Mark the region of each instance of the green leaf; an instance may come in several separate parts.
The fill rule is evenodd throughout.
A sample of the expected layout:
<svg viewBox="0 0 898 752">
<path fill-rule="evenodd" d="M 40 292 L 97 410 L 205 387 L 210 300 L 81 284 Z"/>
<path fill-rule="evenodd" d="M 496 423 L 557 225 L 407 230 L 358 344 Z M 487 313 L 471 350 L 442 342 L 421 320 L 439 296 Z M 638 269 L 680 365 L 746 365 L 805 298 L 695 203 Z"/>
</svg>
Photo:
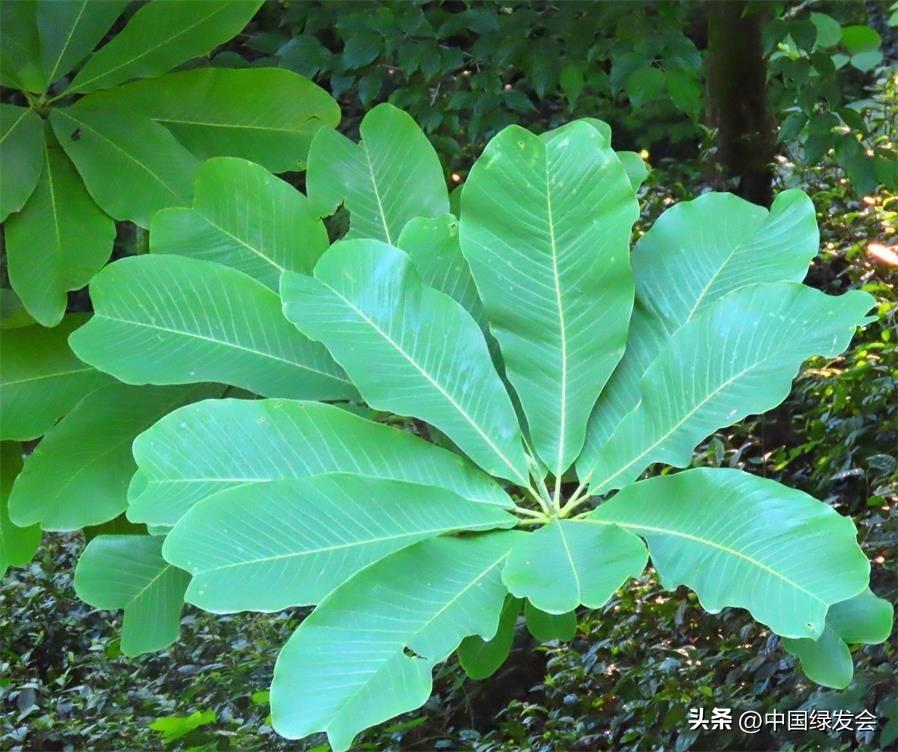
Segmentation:
<svg viewBox="0 0 898 752">
<path fill-rule="evenodd" d="M 296 170 L 306 161 L 313 136 L 321 127 L 336 127 L 340 117 L 339 106 L 328 93 L 304 77 L 287 70 L 267 68 L 236 69 L 222 68 L 198 68 L 133 83 L 89 96 L 85 101 L 117 110 L 124 108 L 141 114 L 167 127 L 177 139 L 200 159 L 221 156 L 241 157 L 260 164 L 273 172 Z"/>
<path fill-rule="evenodd" d="M 639 153 L 628 151 L 618 151 L 616 154 L 622 165 L 627 175 L 633 190 L 637 191 L 647 177 L 649 172 L 648 166 L 646 162 Z"/>
<path fill-rule="evenodd" d="M 476 680 L 486 679 L 494 674 L 506 660 L 509 654 L 514 640 L 516 624 L 521 611 L 521 600 L 507 595 L 503 605 L 496 634 L 488 640 L 476 635 L 467 637 L 461 642 L 457 651 L 460 664 L 469 678 Z"/>
<path fill-rule="evenodd" d="M 124 609 L 121 643 L 122 652 L 129 657 L 162 649 L 177 640 L 184 592 L 190 579 L 187 573 L 173 567 L 162 558 L 161 550 L 164 539 L 160 537 L 131 535 L 102 535 L 93 539 L 82 552 L 75 571 L 74 586 L 79 598 L 94 607 L 107 610 Z"/>
<path fill-rule="evenodd" d="M 870 26 L 864 25 L 850 25 L 842 28 L 842 34 L 841 41 L 842 45 L 852 56 L 862 52 L 877 50 L 880 46 L 882 41 L 878 32 Z"/>
<path fill-rule="evenodd" d="M 377 106 L 365 115 L 360 127 L 361 141 L 358 145 L 331 129 L 321 128 L 313 139 L 308 161 L 307 190 L 310 199 L 322 215 L 332 214 L 342 202 L 350 213 L 350 228 L 347 238 L 372 238 L 395 244 L 405 223 L 417 217 L 436 217 L 449 212 L 448 196 L 443 171 L 435 151 L 413 119 L 400 110 L 386 103 Z"/>
<path fill-rule="evenodd" d="M 33 317 L 30 316 L 24 308 L 20 300 L 14 291 L 8 288 L 0 288 L 0 331 L 10 329 L 16 329 L 29 326 L 35 323 Z"/>
<path fill-rule="evenodd" d="M 182 738 L 198 728 L 216 722 L 217 718 L 215 711 L 195 711 L 187 716 L 174 716 L 159 718 L 148 725 L 150 729 L 161 734 L 161 740 L 167 744 L 178 739 Z"/>
<path fill-rule="evenodd" d="M 650 66 L 644 66 L 637 69 L 628 76 L 626 82 L 626 91 L 632 105 L 637 107 L 660 98 L 665 89 L 666 79 L 665 73 L 658 68 Z"/>
<path fill-rule="evenodd" d="M 883 60 L 883 53 L 879 50 L 865 50 L 851 56 L 850 63 L 853 67 L 863 72 L 869 72 L 881 64 Z"/>
<path fill-rule="evenodd" d="M 11 521 L 8 512 L 8 501 L 13 484 L 22 467 L 22 459 L 21 446 L 15 442 L 1 442 L 0 447 L 0 578 L 4 577 L 9 567 L 25 565 L 32 559 L 40 543 L 41 532 L 39 526 L 19 527 Z"/>
<path fill-rule="evenodd" d="M 7 104 L 0 103 L 0 221 L 4 221 L 11 213 L 21 210 L 36 187 L 42 168 L 43 127 L 40 117 L 30 109 Z"/>
<path fill-rule="evenodd" d="M 195 57 L 205 55 L 215 47 L 229 40 L 244 28 L 262 3 L 262 0 L 179 0 L 173 3 L 162 0 L 151 0 L 133 15 L 124 29 L 92 56 L 76 76 L 67 93 L 82 93 L 109 88 L 131 79 L 155 77 Z"/>
<path fill-rule="evenodd" d="M 853 665 L 850 651 L 846 643 L 828 626 L 817 640 L 806 638 L 798 639 L 784 638 L 782 642 L 785 650 L 798 658 L 805 674 L 815 683 L 828 687 L 843 689 L 849 685 L 853 676 Z"/>
<path fill-rule="evenodd" d="M 347 474 L 333 474 L 247 485 L 225 491 L 194 506 L 180 519 L 165 541 L 164 556 L 168 561 L 194 575 L 185 598 L 205 610 L 217 613 L 241 611 L 275 611 L 294 606 L 316 604 L 358 571 L 400 549 L 444 533 L 514 527 L 517 519 L 496 505 L 474 503 L 442 488 Z"/>
<path fill-rule="evenodd" d="M 874 301 L 869 294 L 855 290 L 834 298 L 793 281 L 744 286 L 695 315 L 688 324 L 678 330 L 645 372 L 641 382 L 641 401 L 621 422 L 591 464 L 578 464 L 578 474 L 594 496 L 634 481 L 652 463 L 659 462 L 683 468 L 691 462 L 693 446 L 716 430 L 744 419 L 749 414 L 765 412 L 785 399 L 802 362 L 813 355 L 836 356 L 846 347 Z"/>
<path fill-rule="evenodd" d="M 349 70 L 356 69 L 371 63 L 380 53 L 384 45 L 383 39 L 376 32 L 362 29 L 347 39 L 344 46 L 342 57 L 344 67 Z"/>
<path fill-rule="evenodd" d="M 638 214 L 638 204 L 625 170 L 597 128 L 585 122 L 575 122 L 540 138 L 515 125 L 505 129 L 489 143 L 468 176 L 462 196 L 461 245 L 481 294 L 492 331 L 500 343 L 509 378 L 521 400 L 537 454 L 556 476 L 560 476 L 581 452 L 589 414 L 601 390 L 624 351 L 633 291 L 628 249 L 630 229 Z"/>
<path fill-rule="evenodd" d="M 130 384 L 180 384 L 213 381 L 248 389 L 260 395 L 317 399 L 341 399 L 353 397 L 356 392 L 322 346 L 306 339 L 283 318 L 279 297 L 259 282 L 234 269 L 210 262 L 179 256 L 154 254 L 125 258 L 105 267 L 89 285 L 96 315 L 70 339 L 73 348 L 80 358 Z"/>
<path fill-rule="evenodd" d="M 423 283 L 448 295 L 465 308 L 478 324 L 489 342 L 492 339 L 481 301 L 467 261 L 461 251 L 459 236 L 458 222 L 452 214 L 446 214 L 436 218 L 420 217 L 412 220 L 403 227 L 397 246 L 409 255 Z"/>
<path fill-rule="evenodd" d="M 193 183 L 199 163 L 164 127 L 136 113 L 79 103 L 71 107 L 53 110 L 49 118 L 57 139 L 77 168 L 91 196 L 103 210 L 117 220 L 129 220 L 148 228 L 151 217 L 157 210 L 171 206 L 189 206 L 192 199 Z"/>
<path fill-rule="evenodd" d="M 664 74 L 666 88 L 672 102 L 683 112 L 694 120 L 698 120 L 702 111 L 702 97 L 703 93 L 702 86 L 695 73 L 676 69 L 671 69 Z"/>
<path fill-rule="evenodd" d="M 870 565 L 856 542 L 857 531 L 850 518 L 842 517 L 829 506 L 801 492 L 737 470 L 700 468 L 672 475 L 651 478 L 629 486 L 591 513 L 586 520 L 602 524 L 616 524 L 647 539 L 653 564 L 665 588 L 674 589 L 683 583 L 696 592 L 703 607 L 714 614 L 727 606 L 746 608 L 754 618 L 784 637 L 817 637 L 822 634 L 828 608 L 861 592 L 868 583 Z"/>
<path fill-rule="evenodd" d="M 534 638 L 541 642 L 547 642 L 556 640 L 563 641 L 571 640 L 576 635 L 577 623 L 576 611 L 572 611 L 562 614 L 549 614 L 535 607 L 530 601 L 526 601 L 524 608 L 527 629 Z"/>
<path fill-rule="evenodd" d="M 130 490 L 129 519 L 157 524 L 174 524 L 194 503 L 225 489 L 287 478 L 300 478 L 327 473 L 346 472 L 442 487 L 474 502 L 510 507 L 513 503 L 497 483 L 457 455 L 426 442 L 406 432 L 370 421 L 340 408 L 320 403 L 276 400 L 247 401 L 230 399 L 203 402 L 171 413 L 134 441 L 133 453 L 140 469 Z"/>
<path fill-rule="evenodd" d="M 561 71 L 559 81 L 561 89 L 568 103 L 568 110 L 573 111 L 575 107 L 583 88 L 584 82 L 583 71 L 581 66 L 574 64 L 567 64 Z"/>
<path fill-rule="evenodd" d="M 348 750 L 356 734 L 367 727 L 422 705 L 432 690 L 432 667 L 450 654 L 465 636 L 478 635 L 486 640 L 495 636 L 506 592 L 500 577 L 500 569 L 517 534 L 509 531 L 470 538 L 436 538 L 405 549 L 364 570 L 328 596 L 300 626 L 283 648 L 277 660 L 271 691 L 272 724 L 277 732 L 291 740 L 324 730 L 335 752 Z"/>
<path fill-rule="evenodd" d="M 582 604 L 591 608 L 601 608 L 629 578 L 640 576 L 645 568 L 648 556 L 645 546 L 639 537 L 621 528 L 598 526 L 579 520 L 556 519 L 532 533 L 521 537 L 511 550 L 502 575 L 503 581 L 513 595 L 528 599 L 538 610 L 557 615 L 569 613 Z"/>
<path fill-rule="evenodd" d="M 212 261 L 237 269 L 276 291 L 279 284 L 280 273 L 286 269 L 310 274 L 318 258 L 329 244 L 326 229 L 304 195 L 260 166 L 236 158 L 217 158 L 205 162 L 197 173 L 193 208 L 166 208 L 154 215 L 150 227 L 150 249 L 153 253 L 176 254 Z"/>
<path fill-rule="evenodd" d="M 810 12 L 810 20 L 817 29 L 816 44 L 816 48 L 829 48 L 838 45 L 842 37 L 842 27 L 833 17 L 823 13 Z"/>
<path fill-rule="evenodd" d="M 578 462 L 578 469 L 594 464 L 596 455 L 618 424 L 640 401 L 640 382 L 647 369 L 675 333 L 705 308 L 739 287 L 753 283 L 804 279 L 810 259 L 817 253 L 819 237 L 814 206 L 805 193 L 793 189 L 779 194 L 769 211 L 728 193 L 709 193 L 691 201 L 680 203 L 664 212 L 637 244 L 631 257 L 636 284 L 636 299 L 629 327 L 627 349 L 591 415 L 584 451 Z"/>
<path fill-rule="evenodd" d="M 422 284 L 407 254 L 374 239 L 337 242 L 321 257 L 313 278 L 289 272 L 283 273 L 281 287 L 285 315 L 308 337 L 325 343 L 371 407 L 423 419 L 443 431 L 472 459 L 491 474 L 528 486 L 528 468 L 512 403 L 491 362 L 484 336 L 471 316 L 450 297 Z"/>
<path fill-rule="evenodd" d="M 10 282 L 31 315 L 43 326 L 56 326 L 63 317 L 68 303 L 67 292 L 83 288 L 111 256 L 115 234 L 115 222 L 100 210 L 87 193 L 78 173 L 49 133 L 43 145 L 43 168 L 36 188 L 22 211 L 9 218 L 5 226 L 6 249 Z"/>
<path fill-rule="evenodd" d="M 40 0 L 37 7 L 36 19 L 39 32 L 42 69 L 48 86 L 69 72 L 93 50 L 128 4 L 130 0 Z"/>
<path fill-rule="evenodd" d="M 893 625 L 893 607 L 890 602 L 876 596 L 869 589 L 850 599 L 833 605 L 827 615 L 827 625 L 849 644 L 879 644 L 885 642 L 891 634 Z"/>
<path fill-rule="evenodd" d="M 45 77 L 41 69 L 40 50 L 36 16 L 38 7 L 36 0 L 18 0 L 13 2 L 5 1 L 0 4 L 0 81 L 2 85 L 31 92 L 42 92 L 45 87 Z"/>
<path fill-rule="evenodd" d="M 111 377 L 98 371 L 78 359 L 70 349 L 67 340 L 68 335 L 88 319 L 87 314 L 70 314 L 54 329 L 32 326 L 4 331 L 0 340 L 0 435 L 3 440 L 31 440 L 40 436 L 87 394 L 103 385 L 114 381 Z"/>
<path fill-rule="evenodd" d="M 868 589 L 855 597 L 832 606 L 827 614 L 826 627 L 821 637 L 816 641 L 809 638 L 797 639 L 783 638 L 783 648 L 800 659 L 803 671 L 815 683 L 839 689 L 847 687 L 853 677 L 853 665 L 847 643 L 858 644 L 878 644 L 887 640 L 892 630 L 893 608 L 889 602 L 877 597 Z"/>
<path fill-rule="evenodd" d="M 47 433 L 27 460 L 24 469 L 16 480 L 9 502 L 10 517 L 19 525 L 39 524 L 44 530 L 65 532 L 114 519 L 126 509 L 128 484 L 136 468 L 130 448 L 134 438 L 172 410 L 188 402 L 220 394 L 221 386 L 207 385 L 187 387 L 134 387 L 121 384 L 111 384 L 93 391 L 84 398 Z"/>
</svg>

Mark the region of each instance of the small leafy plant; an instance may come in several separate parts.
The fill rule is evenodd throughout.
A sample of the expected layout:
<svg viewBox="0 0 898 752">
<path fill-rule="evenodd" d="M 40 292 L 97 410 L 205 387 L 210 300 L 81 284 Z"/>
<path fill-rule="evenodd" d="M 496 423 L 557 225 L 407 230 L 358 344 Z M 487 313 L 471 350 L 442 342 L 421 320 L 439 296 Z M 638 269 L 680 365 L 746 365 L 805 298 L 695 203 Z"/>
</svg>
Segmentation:
<svg viewBox="0 0 898 752">
<path fill-rule="evenodd" d="M 669 470 L 688 466 L 694 446 L 719 428 L 781 403 L 804 359 L 842 353 L 873 303 L 864 291 L 829 296 L 801 283 L 819 242 L 812 204 L 801 191 L 784 191 L 768 211 L 728 194 L 708 194 L 669 208 L 629 252 L 644 166 L 636 155 L 613 151 L 609 127 L 597 120 L 577 121 L 539 136 L 512 125 L 490 141 L 458 196 L 449 197 L 436 155 L 410 117 L 386 104 L 366 115 L 358 144 L 326 128 L 315 134 L 308 159 L 308 198 L 244 159 L 216 158 L 201 167 L 193 208 L 166 209 L 152 219 L 149 254 L 111 263 L 90 283 L 95 315 L 68 338 L 74 356 L 125 383 L 216 391 L 229 384 L 239 398 L 195 400 L 163 417 L 134 441 L 127 516 L 147 532 L 98 536 L 87 546 L 76 571 L 76 589 L 84 600 L 101 608 L 124 608 L 123 652 L 134 654 L 163 647 L 176 637 L 183 600 L 217 614 L 316 606 L 285 645 L 277 661 L 271 693 L 273 727 L 289 739 L 326 731 L 333 749 L 346 750 L 361 730 L 423 704 L 430 694 L 432 668 L 456 650 L 468 675 L 485 679 L 505 661 L 520 609 L 539 640 L 572 637 L 578 607 L 600 608 L 651 560 L 664 586 L 693 588 L 707 611 L 743 607 L 778 635 L 818 683 L 844 687 L 853 672 L 848 644 L 883 641 L 891 630 L 891 606 L 868 591 L 869 564 L 857 544 L 854 523 L 806 494 L 733 468 Z M 350 216 L 348 234 L 328 248 L 321 219 L 343 206 Z M 14 485 L 9 510 L 25 523 L 28 505 L 15 499 L 37 454 Z M 52 514 L 64 514 L 70 502 L 58 494 Z M 638 479 L 657 465 L 666 466 L 656 478 Z"/>
<path fill-rule="evenodd" d="M 0 205 L 10 282 L 27 312 L 42 326 L 57 326 L 66 312 L 67 292 L 83 288 L 110 257 L 116 235 L 115 220 L 133 222 L 146 229 L 153 213 L 168 206 L 190 206 L 195 176 L 203 159 L 220 155 L 241 156 L 258 162 L 275 172 L 297 169 L 304 162 L 313 133 L 323 125 L 336 126 L 340 109 L 326 92 L 299 75 L 276 69 L 238 70 L 203 66 L 169 72 L 229 40 L 243 30 L 263 0 L 155 0 L 138 6 L 119 33 L 93 52 L 130 4 L 129 0 L 4 0 L 0 6 L 0 82 L 12 91 L 0 106 Z"/>
</svg>

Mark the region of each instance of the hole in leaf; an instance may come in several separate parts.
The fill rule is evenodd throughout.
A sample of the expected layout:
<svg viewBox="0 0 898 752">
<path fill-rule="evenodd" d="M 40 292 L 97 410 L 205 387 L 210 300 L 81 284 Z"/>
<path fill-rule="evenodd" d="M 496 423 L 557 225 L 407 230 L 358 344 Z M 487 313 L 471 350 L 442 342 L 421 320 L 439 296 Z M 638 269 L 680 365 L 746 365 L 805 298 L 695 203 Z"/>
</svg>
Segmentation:
<svg viewBox="0 0 898 752">
<path fill-rule="evenodd" d="M 417 653 L 411 648 L 408 646 L 403 647 L 403 652 L 406 657 L 419 660 L 425 660 L 425 657 Z"/>
</svg>

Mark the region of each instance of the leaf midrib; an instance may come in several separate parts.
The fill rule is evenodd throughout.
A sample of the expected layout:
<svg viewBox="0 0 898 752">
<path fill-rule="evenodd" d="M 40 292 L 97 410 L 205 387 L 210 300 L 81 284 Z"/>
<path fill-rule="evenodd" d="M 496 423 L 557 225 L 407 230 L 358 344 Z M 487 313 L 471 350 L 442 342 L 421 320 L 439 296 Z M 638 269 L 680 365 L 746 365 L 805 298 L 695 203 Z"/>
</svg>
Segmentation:
<svg viewBox="0 0 898 752">
<path fill-rule="evenodd" d="M 723 545 L 699 536 L 668 528 L 664 528 L 637 523 L 628 523 L 617 520 L 605 520 L 594 517 L 588 517 L 583 520 L 591 524 L 615 525 L 636 531 L 643 530 L 686 539 L 713 548 L 742 559 L 774 576 L 813 599 L 827 606 L 830 605 L 821 598 L 771 567 L 756 559 L 735 549 Z"/>
<path fill-rule="evenodd" d="M 448 532 L 460 530 L 487 530 L 494 529 L 499 522 L 483 522 L 481 523 L 466 523 L 412 531 L 406 531 L 400 534 L 384 536 L 377 538 L 360 539 L 336 545 L 326 546 L 283 554 L 252 559 L 194 571 L 195 576 L 203 575 L 224 570 L 246 566 L 253 566 L 272 561 L 276 561 L 348 549 L 408 538 L 435 536 Z M 510 517 L 509 522 L 514 521 Z"/>
<path fill-rule="evenodd" d="M 291 360 L 280 357 L 274 354 L 254 349 L 228 341 L 216 339 L 192 332 L 151 324 L 144 322 L 115 317 L 100 313 L 95 313 L 94 319 L 105 319 L 109 321 L 137 326 L 201 340 L 225 347 L 228 347 L 284 363 L 291 366 L 308 371 L 352 385 L 348 380 L 337 375 Z"/>
<path fill-rule="evenodd" d="M 81 82 L 66 92 L 70 94 L 82 91 L 88 86 L 94 82 L 109 76 L 115 72 L 149 55 L 159 49 L 173 42 L 228 8 L 229 4 L 223 4 L 207 15 L 176 33 L 165 37 L 162 41 L 137 55 L 113 67 L 106 70 L 90 79 Z"/>
<path fill-rule="evenodd" d="M 501 451 L 484 431 L 452 396 L 420 366 L 412 356 L 406 353 L 404 349 L 360 309 L 353 305 L 351 301 L 334 288 L 322 282 L 336 296 L 382 337 L 426 379 L 455 409 L 481 437 L 495 454 L 512 472 L 514 477 L 526 486 L 527 482 L 516 469 L 508 458 Z"/>
</svg>

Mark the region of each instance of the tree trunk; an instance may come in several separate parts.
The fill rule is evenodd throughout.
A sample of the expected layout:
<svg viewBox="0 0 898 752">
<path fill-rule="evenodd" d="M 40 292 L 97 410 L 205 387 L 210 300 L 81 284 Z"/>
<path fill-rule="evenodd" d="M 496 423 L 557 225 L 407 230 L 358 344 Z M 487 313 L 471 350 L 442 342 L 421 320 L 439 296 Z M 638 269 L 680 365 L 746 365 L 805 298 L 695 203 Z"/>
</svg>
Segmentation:
<svg viewBox="0 0 898 752">
<path fill-rule="evenodd" d="M 717 159 L 725 175 L 736 183 L 736 192 L 749 201 L 767 206 L 772 202 L 773 163 L 776 144 L 776 125 L 769 109 L 766 87 L 766 68 L 761 37 L 765 14 L 756 9 L 744 16 L 748 2 L 717 0 L 708 3 L 707 100 L 708 122 L 717 129 Z"/>
</svg>

